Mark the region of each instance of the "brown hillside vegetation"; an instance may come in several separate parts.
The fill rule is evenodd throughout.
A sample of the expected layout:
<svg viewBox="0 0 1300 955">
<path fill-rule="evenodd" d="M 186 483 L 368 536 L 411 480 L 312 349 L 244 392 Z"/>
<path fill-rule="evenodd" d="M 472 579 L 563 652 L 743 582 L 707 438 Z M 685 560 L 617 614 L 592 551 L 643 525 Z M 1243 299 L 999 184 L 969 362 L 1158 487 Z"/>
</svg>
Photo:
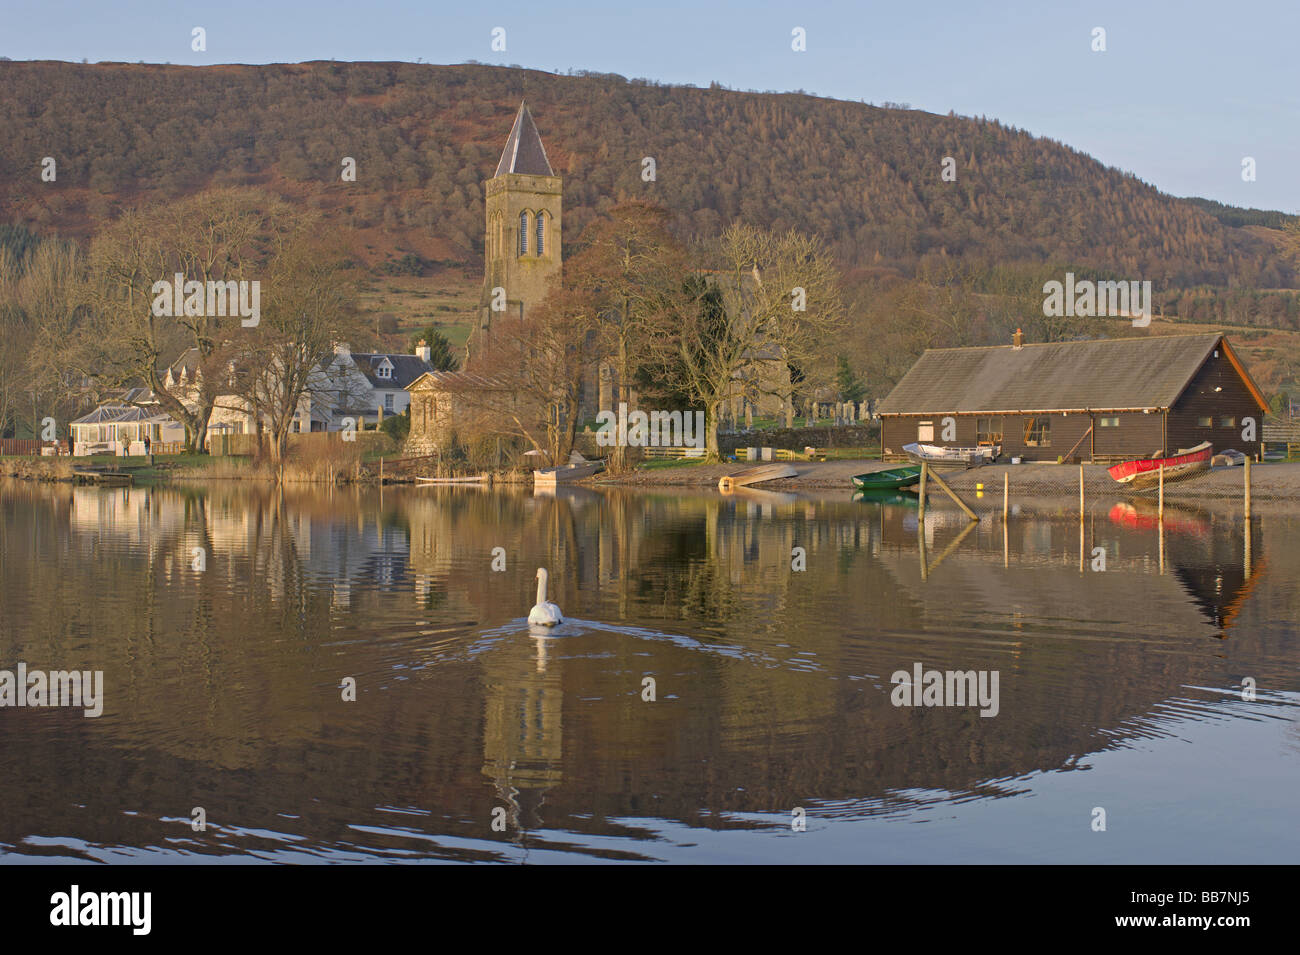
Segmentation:
<svg viewBox="0 0 1300 955">
<path fill-rule="evenodd" d="M 357 256 L 373 269 L 431 272 L 441 267 L 477 268 L 482 260 L 483 180 L 490 176 L 519 100 L 526 98 L 542 130 L 553 165 L 565 179 L 566 233 L 571 236 L 621 197 L 649 197 L 677 213 L 676 229 L 685 240 L 711 239 L 733 220 L 820 233 L 843 265 L 915 271 L 927 261 L 948 258 L 1062 267 L 1152 281 L 1160 291 L 1208 286 L 1290 290 L 1298 285 L 1293 251 L 1258 228 L 1235 228 L 1191 201 L 1176 199 L 1067 147 L 991 121 L 786 94 L 673 87 L 602 74 L 558 75 L 512 68 L 381 63 L 192 67 L 149 65 L 2 62 L 0 188 L 8 222 L 84 238 L 124 203 L 227 185 L 256 185 L 323 209 L 331 221 L 356 231 Z M 40 161 L 47 155 L 58 160 L 57 184 L 40 182 Z M 356 158 L 357 182 L 340 182 L 341 161 Z M 642 182 L 642 159 L 656 159 L 657 182 Z M 956 159 L 957 182 L 941 181 L 941 162 Z"/>
</svg>

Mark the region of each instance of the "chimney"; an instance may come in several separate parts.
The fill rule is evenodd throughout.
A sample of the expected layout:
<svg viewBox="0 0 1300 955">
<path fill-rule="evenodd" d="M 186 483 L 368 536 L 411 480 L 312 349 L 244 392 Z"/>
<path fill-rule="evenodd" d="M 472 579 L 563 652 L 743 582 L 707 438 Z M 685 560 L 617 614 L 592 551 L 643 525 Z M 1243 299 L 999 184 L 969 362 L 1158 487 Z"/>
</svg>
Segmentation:
<svg viewBox="0 0 1300 955">
<path fill-rule="evenodd" d="M 430 362 L 431 358 L 431 348 L 423 338 L 418 343 L 414 353 L 419 358 L 426 362 Z"/>
<path fill-rule="evenodd" d="M 1018 327 L 1013 336 L 1012 346 L 1014 350 L 1020 350 L 1023 346 L 1023 334 L 1021 329 Z"/>
</svg>

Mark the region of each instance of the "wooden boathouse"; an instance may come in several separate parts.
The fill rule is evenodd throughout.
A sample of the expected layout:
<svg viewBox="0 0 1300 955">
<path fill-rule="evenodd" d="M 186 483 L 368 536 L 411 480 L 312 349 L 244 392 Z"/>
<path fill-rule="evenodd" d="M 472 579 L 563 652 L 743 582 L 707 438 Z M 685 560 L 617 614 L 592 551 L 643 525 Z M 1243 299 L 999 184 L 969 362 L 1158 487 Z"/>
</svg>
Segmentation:
<svg viewBox="0 0 1300 955">
<path fill-rule="evenodd" d="M 928 349 L 879 406 L 885 460 L 899 458 L 904 445 L 916 442 L 962 447 L 1001 445 L 1004 459 L 1108 463 L 1176 451 L 1210 440 L 1216 453 L 1232 448 L 1253 456 L 1260 451 L 1267 402 L 1225 337 L 1218 333 L 1110 340 L 1023 344 L 1019 330 L 1011 346 Z M 1246 440 L 1250 423 L 1253 418 L 1253 440 Z"/>
</svg>

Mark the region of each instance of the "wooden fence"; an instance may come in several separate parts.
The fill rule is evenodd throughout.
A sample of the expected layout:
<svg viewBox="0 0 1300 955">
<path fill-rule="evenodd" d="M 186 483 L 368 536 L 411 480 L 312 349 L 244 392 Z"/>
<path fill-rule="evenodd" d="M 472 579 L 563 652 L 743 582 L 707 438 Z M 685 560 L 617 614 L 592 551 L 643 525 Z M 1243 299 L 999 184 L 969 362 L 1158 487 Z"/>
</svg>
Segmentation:
<svg viewBox="0 0 1300 955">
<path fill-rule="evenodd" d="M 0 439 L 0 455 L 41 456 L 43 447 L 51 447 L 56 449 L 54 453 L 58 453 L 59 442 L 44 442 L 38 439 Z"/>
</svg>

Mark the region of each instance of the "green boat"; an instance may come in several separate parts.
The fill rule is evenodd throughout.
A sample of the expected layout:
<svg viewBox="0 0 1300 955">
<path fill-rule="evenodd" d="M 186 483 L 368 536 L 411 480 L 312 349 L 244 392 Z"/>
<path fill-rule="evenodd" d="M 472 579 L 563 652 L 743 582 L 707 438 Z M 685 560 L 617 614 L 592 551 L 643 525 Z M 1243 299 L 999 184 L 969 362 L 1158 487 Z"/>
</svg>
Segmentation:
<svg viewBox="0 0 1300 955">
<path fill-rule="evenodd" d="M 859 490 L 895 490 L 919 483 L 921 470 L 921 465 L 912 465 L 856 475 L 852 479 L 854 486 Z"/>
</svg>

